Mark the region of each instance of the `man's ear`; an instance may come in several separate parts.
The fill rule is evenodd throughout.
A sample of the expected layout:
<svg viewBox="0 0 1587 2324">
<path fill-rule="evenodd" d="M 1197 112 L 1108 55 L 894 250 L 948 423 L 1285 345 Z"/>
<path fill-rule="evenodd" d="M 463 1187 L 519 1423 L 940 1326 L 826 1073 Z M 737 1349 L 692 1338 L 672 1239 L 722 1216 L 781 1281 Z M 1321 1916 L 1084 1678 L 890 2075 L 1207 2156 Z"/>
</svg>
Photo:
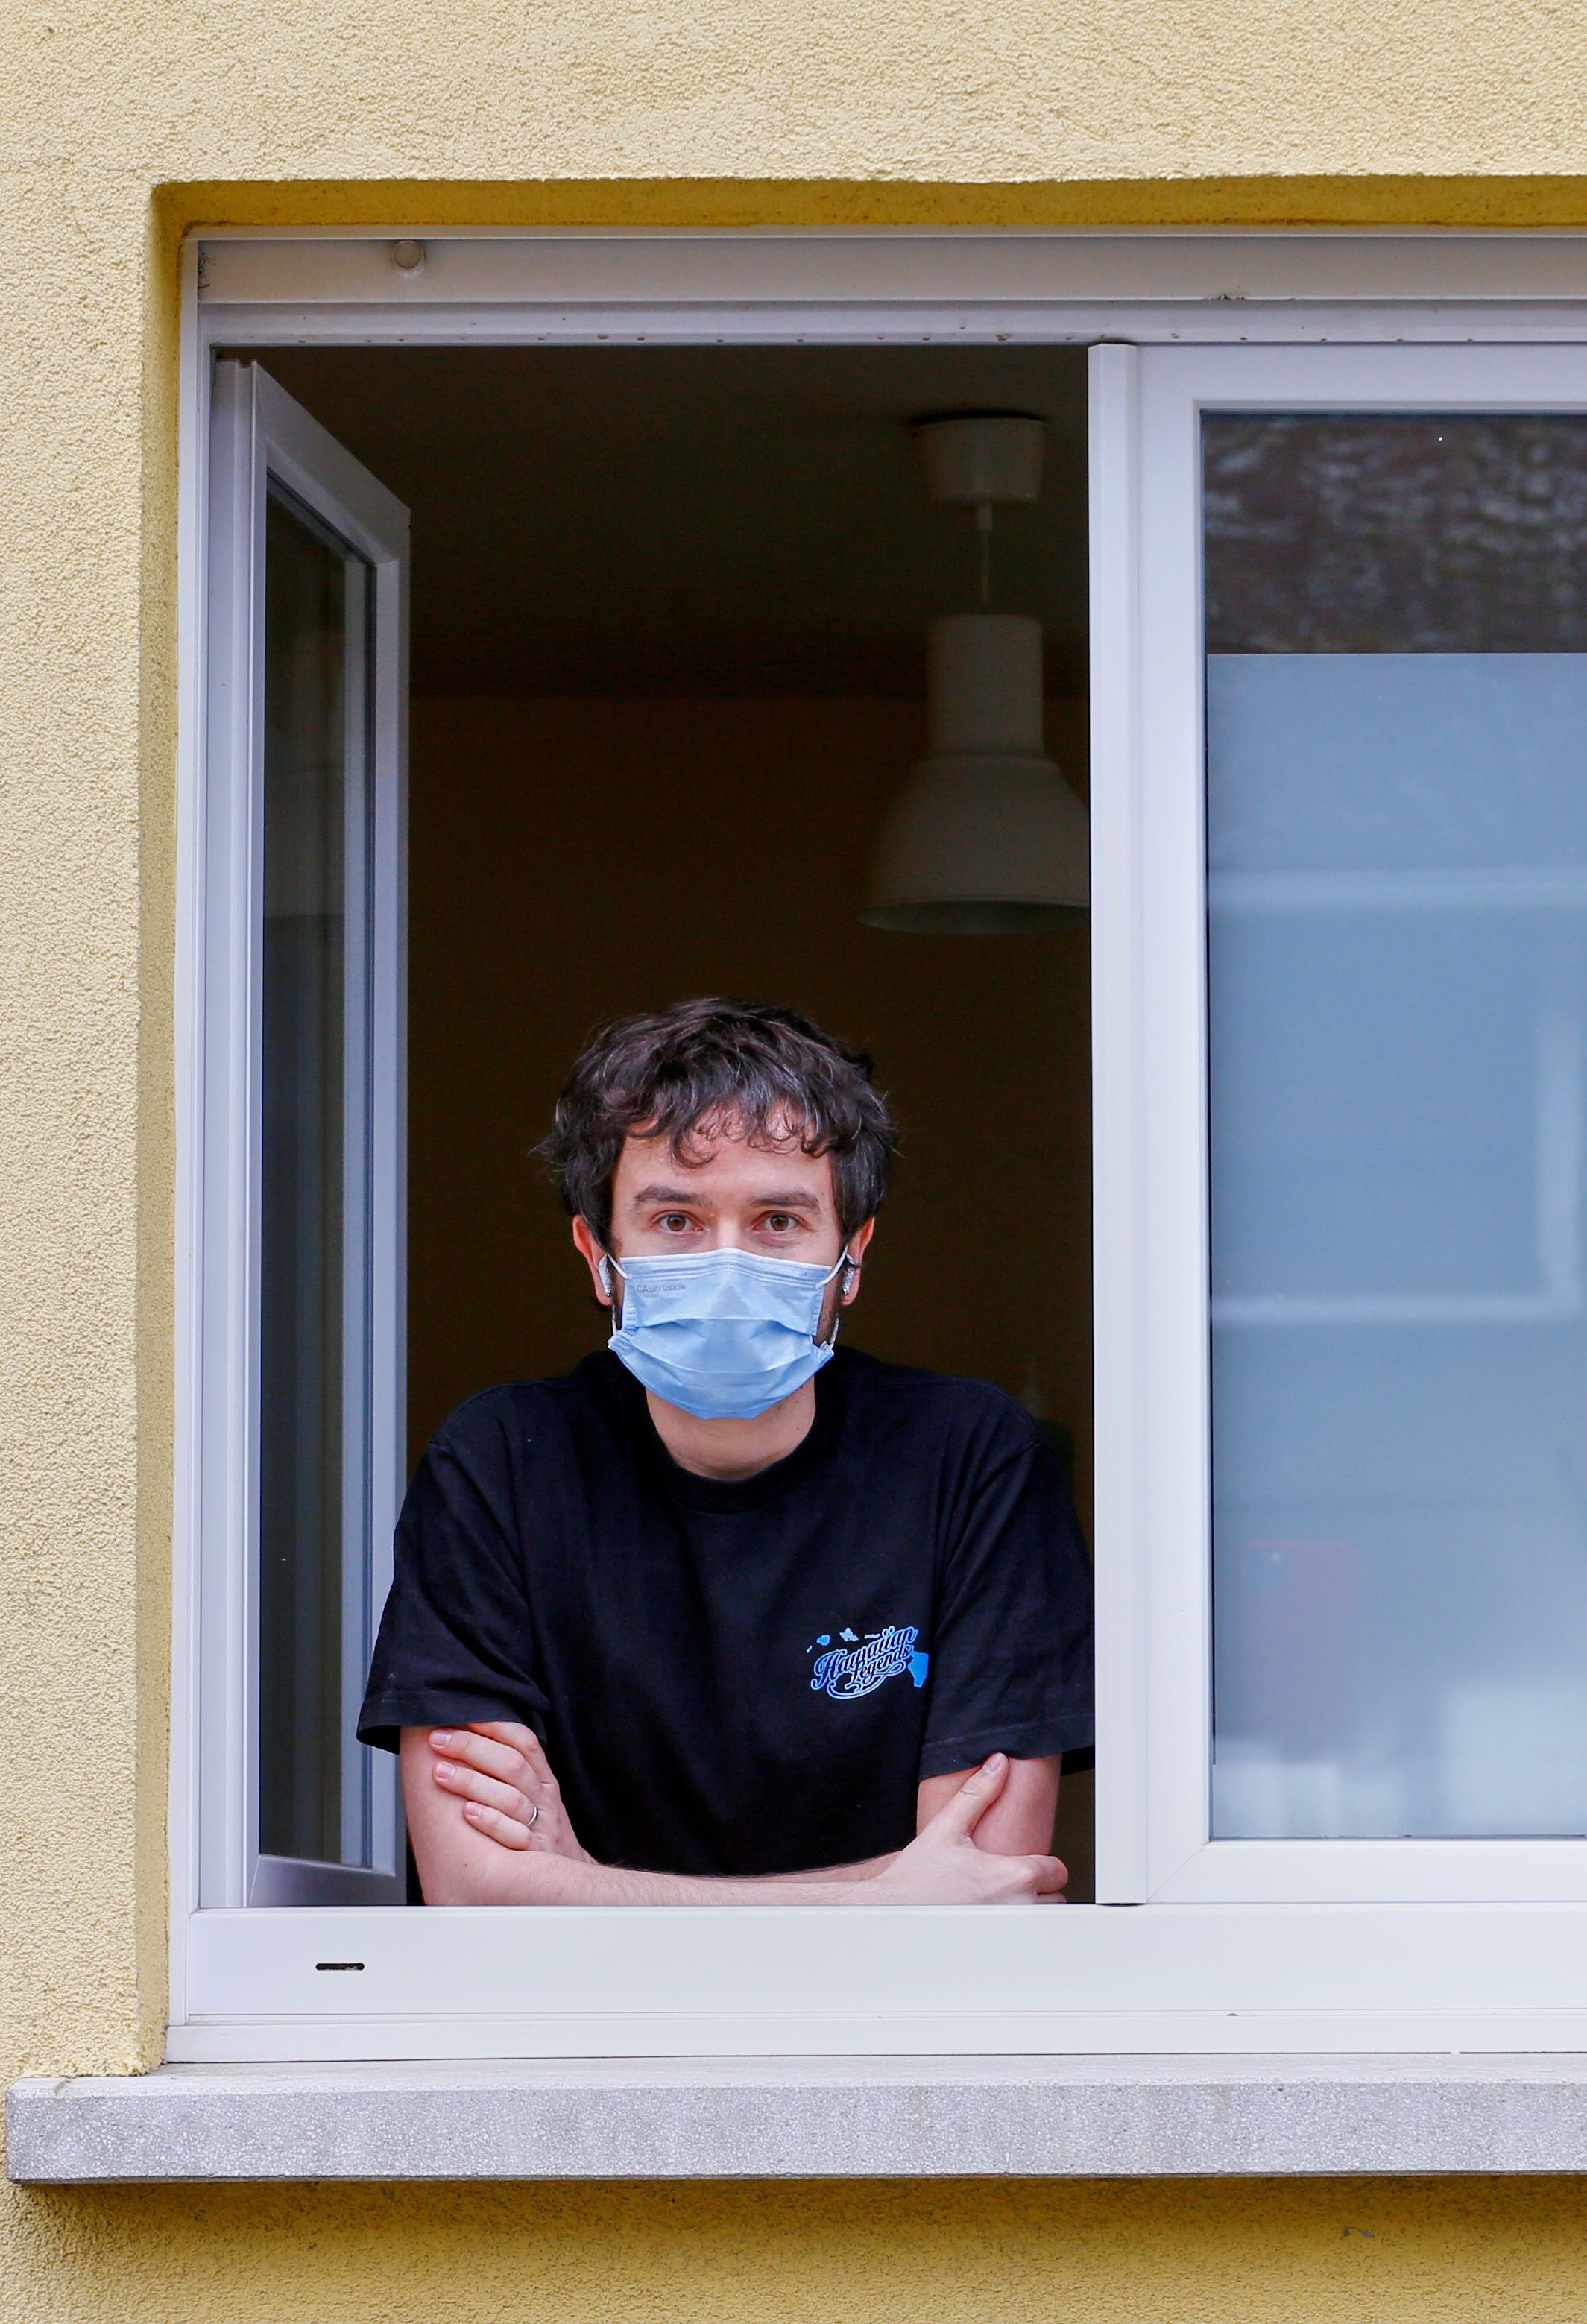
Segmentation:
<svg viewBox="0 0 1587 2324">
<path fill-rule="evenodd" d="M 581 1215 L 573 1220 L 572 1240 L 589 1268 L 595 1296 L 602 1305 L 609 1307 L 613 1305 L 613 1294 L 609 1287 L 610 1274 L 604 1249 L 590 1222 Z"/>
<path fill-rule="evenodd" d="M 847 1306 L 857 1296 L 861 1281 L 860 1268 L 875 1228 L 875 1220 L 873 1216 L 865 1222 L 847 1240 L 845 1247 L 853 1261 L 852 1268 L 846 1268 L 840 1279 L 841 1305 Z"/>
</svg>

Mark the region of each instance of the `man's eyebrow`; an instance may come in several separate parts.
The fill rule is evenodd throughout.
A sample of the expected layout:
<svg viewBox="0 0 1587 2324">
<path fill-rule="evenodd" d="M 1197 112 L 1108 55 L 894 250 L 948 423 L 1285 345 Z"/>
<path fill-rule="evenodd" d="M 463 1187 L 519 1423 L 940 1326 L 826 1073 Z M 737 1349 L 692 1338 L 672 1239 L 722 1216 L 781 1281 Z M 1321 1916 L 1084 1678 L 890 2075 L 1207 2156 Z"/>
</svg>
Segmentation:
<svg viewBox="0 0 1587 2324">
<path fill-rule="evenodd" d="M 661 1185 L 650 1185 L 639 1189 L 628 1200 L 634 1206 L 656 1203 L 675 1204 L 680 1206 L 714 1209 L 717 1206 L 711 1195 L 697 1189 L 684 1190 Z M 820 1198 L 802 1189 L 757 1194 L 753 1197 L 756 1207 L 816 1213 L 822 1209 Z"/>
</svg>

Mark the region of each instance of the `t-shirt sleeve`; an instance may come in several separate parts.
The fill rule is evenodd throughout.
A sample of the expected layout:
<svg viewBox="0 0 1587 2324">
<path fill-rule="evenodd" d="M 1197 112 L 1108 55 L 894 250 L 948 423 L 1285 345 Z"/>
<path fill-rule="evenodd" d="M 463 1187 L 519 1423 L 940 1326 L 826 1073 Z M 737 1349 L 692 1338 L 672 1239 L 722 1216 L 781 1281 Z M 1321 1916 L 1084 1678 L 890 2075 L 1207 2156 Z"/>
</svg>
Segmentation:
<svg viewBox="0 0 1587 2324">
<path fill-rule="evenodd" d="M 930 1655 L 928 1713 L 919 1769 L 921 1778 L 970 1768 L 997 1749 L 1025 1759 L 1084 1748 L 1093 1740 L 1091 1563 L 1058 1460 L 1024 1416 L 1004 1405 L 1003 1416 L 987 1431 L 979 1457 L 970 1462 L 952 1524 Z"/>
<path fill-rule="evenodd" d="M 362 1741 L 394 1751 L 404 1726 L 462 1725 L 481 1720 L 515 1720 L 543 1734 L 546 1698 L 532 1667 L 531 1628 L 517 1544 L 508 1416 L 477 1406 L 466 1406 L 429 1445 L 407 1494 L 395 1536 L 393 1581 L 380 1625 L 357 1731 Z"/>
</svg>

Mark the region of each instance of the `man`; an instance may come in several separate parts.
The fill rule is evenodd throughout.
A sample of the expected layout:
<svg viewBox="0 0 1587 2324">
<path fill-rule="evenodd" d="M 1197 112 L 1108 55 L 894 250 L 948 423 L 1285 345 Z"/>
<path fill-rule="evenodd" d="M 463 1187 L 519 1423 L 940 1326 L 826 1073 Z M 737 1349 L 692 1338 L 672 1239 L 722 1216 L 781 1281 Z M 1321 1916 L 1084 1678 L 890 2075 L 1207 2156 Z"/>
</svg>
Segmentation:
<svg viewBox="0 0 1587 2324">
<path fill-rule="evenodd" d="M 1091 1740 L 1089 1566 L 1059 1468 L 1035 1423 L 993 1387 L 882 1364 L 834 1346 L 840 1311 L 855 1298 L 896 1139 L 867 1060 L 790 1010 L 704 1001 L 619 1021 L 596 1035 L 576 1065 L 546 1148 L 598 1300 L 614 1312 L 612 1344 L 566 1378 L 490 1390 L 466 1402 L 433 1440 L 408 1495 L 359 1734 L 401 1753 L 408 1825 L 429 1904 L 1002 1904 L 1061 1897 L 1065 1868 L 1048 1853 L 1062 1752 Z"/>
</svg>

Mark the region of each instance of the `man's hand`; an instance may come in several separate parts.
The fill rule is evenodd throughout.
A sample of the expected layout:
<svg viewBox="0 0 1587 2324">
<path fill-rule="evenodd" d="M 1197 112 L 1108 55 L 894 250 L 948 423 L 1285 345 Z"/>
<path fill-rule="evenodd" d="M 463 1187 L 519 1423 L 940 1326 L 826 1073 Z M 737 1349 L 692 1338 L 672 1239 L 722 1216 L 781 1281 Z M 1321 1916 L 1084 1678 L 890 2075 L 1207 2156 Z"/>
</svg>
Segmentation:
<svg viewBox="0 0 1587 2324">
<path fill-rule="evenodd" d="M 582 1862 L 593 1861 L 573 1831 L 553 1772 L 540 1740 L 528 1727 L 511 1721 L 481 1721 L 459 1730 L 431 1730 L 427 1740 L 434 1759 L 432 1779 L 441 1791 L 459 1802 L 463 1817 L 475 1831 L 507 1849 L 552 1854 Z"/>
<path fill-rule="evenodd" d="M 977 1825 L 1003 1793 L 1011 1766 L 1006 1755 L 998 1752 L 966 1777 L 960 1787 L 885 1870 L 848 1890 L 848 1902 L 872 1904 L 1022 1904 L 1060 1901 L 1068 1873 L 1060 1860 L 1049 1855 L 1000 1855 L 977 1847 L 973 1836 Z"/>
</svg>

